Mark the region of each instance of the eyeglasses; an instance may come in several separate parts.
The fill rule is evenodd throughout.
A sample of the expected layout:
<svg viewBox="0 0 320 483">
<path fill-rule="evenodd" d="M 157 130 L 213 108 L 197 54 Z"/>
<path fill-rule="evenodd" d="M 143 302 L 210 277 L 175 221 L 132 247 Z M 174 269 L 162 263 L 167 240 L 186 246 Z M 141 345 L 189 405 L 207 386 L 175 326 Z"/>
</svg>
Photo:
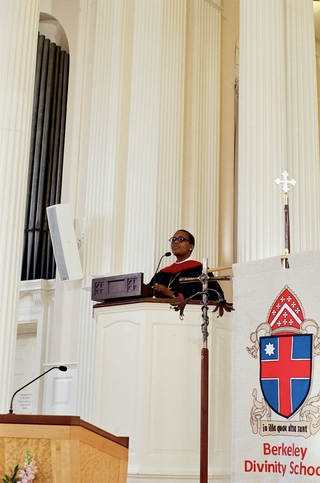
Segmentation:
<svg viewBox="0 0 320 483">
<path fill-rule="evenodd" d="M 178 241 L 180 243 L 184 241 L 186 241 L 190 242 L 190 240 L 189 240 L 184 237 L 180 236 L 181 237 L 171 237 L 169 240 L 170 243 L 175 243 L 173 242 Z"/>
</svg>

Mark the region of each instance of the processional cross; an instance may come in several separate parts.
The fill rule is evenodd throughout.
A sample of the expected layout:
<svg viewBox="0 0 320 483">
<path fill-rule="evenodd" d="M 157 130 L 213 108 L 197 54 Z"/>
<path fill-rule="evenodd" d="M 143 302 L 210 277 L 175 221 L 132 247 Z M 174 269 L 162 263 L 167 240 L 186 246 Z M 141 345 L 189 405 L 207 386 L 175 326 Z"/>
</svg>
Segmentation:
<svg viewBox="0 0 320 483">
<path fill-rule="evenodd" d="M 209 295 L 209 291 L 214 291 L 218 296 L 218 302 L 212 302 L 216 307 L 214 311 L 219 310 L 219 315 L 223 316 L 224 310 L 229 312 L 233 310 L 233 304 L 229 303 L 222 297 L 220 293 L 213 289 L 209 289 L 210 272 L 218 271 L 221 267 L 217 269 L 208 269 L 208 260 L 204 258 L 202 264 L 202 274 L 198 277 L 183 277 L 179 279 L 180 283 L 202 282 L 202 292 L 198 292 L 184 301 L 172 303 L 174 310 L 180 310 L 180 317 L 182 317 L 184 308 L 188 301 L 197 295 L 202 294 L 202 300 L 201 306 L 202 314 L 202 325 L 201 327 L 203 343 L 201 353 L 201 400 L 200 429 L 200 483 L 208 483 L 208 429 L 209 399 L 208 395 L 209 381 L 209 352 L 207 346 L 209 318 L 208 317 Z M 217 276 L 213 280 L 231 280 L 231 276 Z"/>
<path fill-rule="evenodd" d="M 290 189 L 289 184 L 293 186 L 297 183 L 294 179 L 288 180 L 288 172 L 283 170 L 282 175 L 282 179 L 276 178 L 275 183 L 279 185 L 283 184 L 282 190 L 284 194 L 284 226 L 285 246 L 284 253 L 282 257 L 284 264 L 284 268 L 289 268 L 288 255 L 290 252 L 290 227 L 289 204 L 289 198 L 288 193 Z"/>
</svg>

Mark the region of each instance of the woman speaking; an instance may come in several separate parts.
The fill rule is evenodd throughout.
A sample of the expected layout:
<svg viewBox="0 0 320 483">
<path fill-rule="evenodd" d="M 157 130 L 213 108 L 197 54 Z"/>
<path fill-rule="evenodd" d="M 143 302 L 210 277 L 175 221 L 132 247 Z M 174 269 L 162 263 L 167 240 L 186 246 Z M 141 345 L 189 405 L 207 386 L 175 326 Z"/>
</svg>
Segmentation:
<svg viewBox="0 0 320 483">
<path fill-rule="evenodd" d="M 180 283 L 179 279 L 183 277 L 190 277 L 195 278 L 200 276 L 203 270 L 202 265 L 199 261 L 193 260 L 191 256 L 195 245 L 195 240 L 193 235 L 186 230 L 180 229 L 169 239 L 172 253 L 176 257 L 176 261 L 171 265 L 160 270 L 152 279 L 148 285 L 155 288 L 155 290 L 167 297 L 181 299 L 185 299 L 197 293 L 202 291 L 202 282 Z M 209 288 L 215 291 L 209 290 L 209 300 L 218 300 L 218 293 L 224 298 L 223 292 L 218 282 L 213 279 L 209 283 Z M 200 293 L 195 299 L 202 299 Z"/>
</svg>

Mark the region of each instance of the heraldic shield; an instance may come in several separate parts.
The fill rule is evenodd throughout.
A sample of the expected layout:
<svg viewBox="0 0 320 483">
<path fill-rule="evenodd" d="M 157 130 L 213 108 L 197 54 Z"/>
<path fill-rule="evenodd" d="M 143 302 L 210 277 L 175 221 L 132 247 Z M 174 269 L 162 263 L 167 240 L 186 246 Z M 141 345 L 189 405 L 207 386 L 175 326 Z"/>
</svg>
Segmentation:
<svg viewBox="0 0 320 483">
<path fill-rule="evenodd" d="M 273 411 L 286 418 L 290 418 L 301 406 L 305 400 L 310 390 L 312 370 L 312 334 L 299 334 L 295 335 L 267 336 L 260 338 L 260 383 L 263 394 L 266 401 Z"/>
</svg>

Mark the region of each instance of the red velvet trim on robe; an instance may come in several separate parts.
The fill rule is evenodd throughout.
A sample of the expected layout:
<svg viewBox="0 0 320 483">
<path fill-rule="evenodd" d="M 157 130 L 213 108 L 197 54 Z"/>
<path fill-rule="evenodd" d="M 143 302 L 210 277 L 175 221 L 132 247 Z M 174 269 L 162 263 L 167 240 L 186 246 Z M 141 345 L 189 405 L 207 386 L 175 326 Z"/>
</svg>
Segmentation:
<svg viewBox="0 0 320 483">
<path fill-rule="evenodd" d="M 174 273 L 178 273 L 185 270 L 192 269 L 198 267 L 202 265 L 201 262 L 193 260 L 186 260 L 186 261 L 179 263 L 174 263 L 171 265 L 162 269 L 160 272 Z"/>
</svg>

